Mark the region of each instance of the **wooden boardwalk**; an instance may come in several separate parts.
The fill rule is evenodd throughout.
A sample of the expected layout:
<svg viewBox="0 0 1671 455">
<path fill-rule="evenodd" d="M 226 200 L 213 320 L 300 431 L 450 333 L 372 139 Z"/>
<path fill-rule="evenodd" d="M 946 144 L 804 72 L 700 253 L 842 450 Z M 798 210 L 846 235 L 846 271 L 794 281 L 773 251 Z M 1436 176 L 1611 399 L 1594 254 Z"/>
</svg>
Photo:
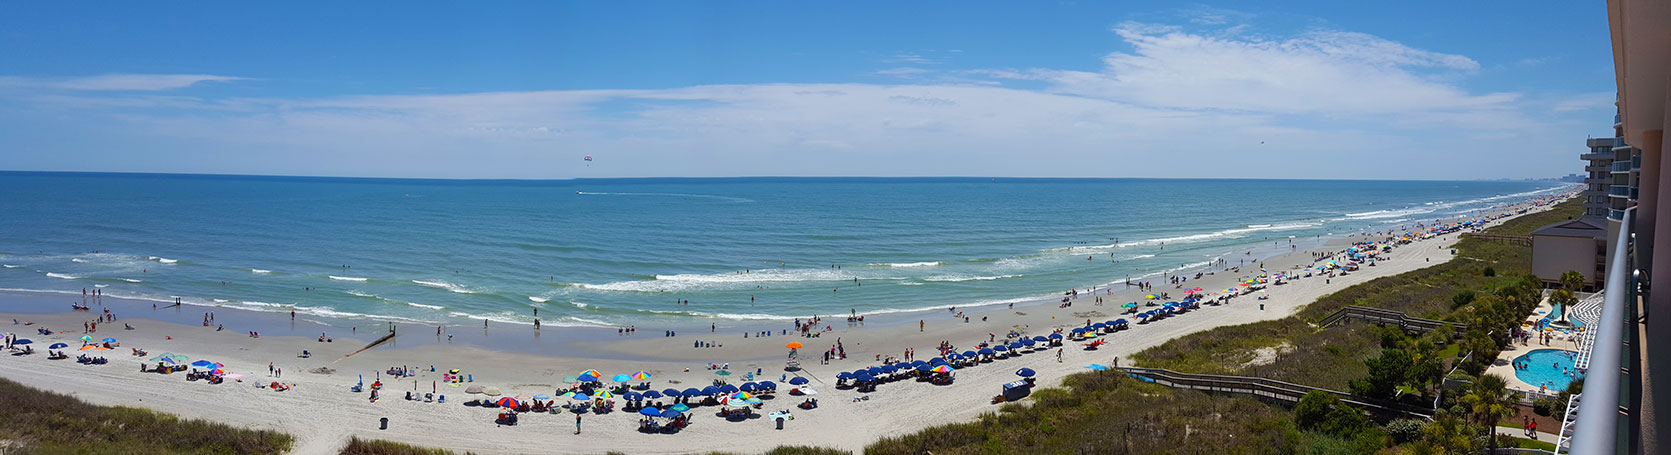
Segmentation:
<svg viewBox="0 0 1671 455">
<path fill-rule="evenodd" d="M 1267 400 L 1295 404 L 1309 392 L 1321 391 L 1335 396 L 1343 402 L 1361 409 L 1372 415 L 1387 419 L 1404 417 L 1411 418 L 1431 419 L 1434 411 L 1430 408 L 1359 396 L 1348 393 L 1262 378 L 1181 373 L 1168 370 L 1127 367 L 1115 368 L 1136 379 L 1170 387 L 1195 390 L 1211 393 L 1226 393 L 1250 395 Z"/>
</svg>

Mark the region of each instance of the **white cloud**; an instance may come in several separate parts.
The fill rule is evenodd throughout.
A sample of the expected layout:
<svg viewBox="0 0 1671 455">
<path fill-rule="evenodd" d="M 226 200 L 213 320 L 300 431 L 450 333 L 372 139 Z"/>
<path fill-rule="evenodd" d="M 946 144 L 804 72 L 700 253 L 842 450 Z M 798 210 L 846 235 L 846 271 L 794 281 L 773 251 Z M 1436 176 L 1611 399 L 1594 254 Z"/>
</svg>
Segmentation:
<svg viewBox="0 0 1671 455">
<path fill-rule="evenodd" d="M 159 91 L 185 88 L 206 82 L 225 82 L 247 80 L 247 78 L 201 74 L 109 74 L 89 77 L 48 79 L 50 78 L 0 77 L 0 86 L 13 86 L 85 91 Z"/>
<path fill-rule="evenodd" d="M 1470 75 L 1479 65 L 1468 57 L 1423 50 L 1365 34 L 1320 30 L 1279 38 L 1193 32 L 1174 26 L 1128 23 L 1114 30 L 1131 50 L 1107 55 L 1096 72 L 1043 68 L 934 71 L 910 65 L 875 72 L 879 75 L 911 78 L 917 85 L 839 84 L 712 85 L 650 90 L 586 90 L 294 98 L 217 98 L 86 92 L 93 87 L 160 90 L 229 79 L 202 76 L 96 84 L 92 78 L 59 80 L 54 95 L 1 93 L 0 134 L 12 138 L 13 150 L 52 150 L 50 154 L 8 157 L 11 168 L 86 169 L 83 163 L 97 163 L 108 170 L 432 177 L 552 177 L 794 175 L 1201 176 L 1210 177 L 1393 178 L 1477 178 L 1479 169 L 1501 169 L 1507 176 L 1554 174 L 1527 170 L 1535 160 L 1503 161 L 1503 153 L 1569 157 L 1570 131 L 1546 127 L 1548 108 L 1530 113 L 1521 93 L 1472 93 L 1449 82 Z M 52 130 L 72 127 L 86 135 L 71 149 Z M 1480 136 L 1507 133 L 1512 137 L 1457 150 Z M 133 152 L 113 157 L 86 151 L 119 146 Z M 597 158 L 589 168 L 579 164 L 583 154 Z M 39 115 L 56 109 L 73 115 Z M 1029 88 L 986 85 L 1000 82 Z"/>
</svg>

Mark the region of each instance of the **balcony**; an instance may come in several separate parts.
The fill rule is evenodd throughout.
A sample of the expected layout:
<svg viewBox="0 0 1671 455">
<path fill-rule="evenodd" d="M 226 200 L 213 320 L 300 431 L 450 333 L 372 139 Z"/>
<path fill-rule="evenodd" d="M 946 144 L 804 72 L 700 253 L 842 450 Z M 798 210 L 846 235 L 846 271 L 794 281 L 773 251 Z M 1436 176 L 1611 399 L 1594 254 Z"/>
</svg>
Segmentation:
<svg viewBox="0 0 1671 455">
<path fill-rule="evenodd" d="M 1620 162 L 1615 162 L 1610 165 L 1610 171 L 1613 173 L 1629 173 L 1633 165 L 1631 161 L 1618 161 Z"/>
<path fill-rule="evenodd" d="M 1588 315 L 1575 315 L 1581 319 L 1594 318 L 1580 337 L 1575 367 L 1587 372 L 1583 393 L 1571 397 L 1560 431 L 1555 453 L 1594 455 L 1630 453 L 1632 449 L 1630 419 L 1639 407 L 1630 393 L 1621 394 L 1627 385 L 1640 379 L 1640 366 L 1634 352 L 1639 343 L 1638 336 L 1626 322 L 1636 320 L 1635 303 L 1640 299 L 1636 263 L 1633 257 L 1633 209 L 1609 211 L 1609 218 L 1622 222 L 1610 243 L 1612 250 L 1607 262 L 1604 292 L 1598 314 L 1593 306 L 1586 306 Z M 1629 409 L 1631 413 L 1621 413 L 1621 407 Z"/>
<path fill-rule="evenodd" d="M 1608 194 L 1611 197 L 1630 197 L 1632 188 L 1620 185 L 1622 186 L 1613 186 L 1609 189 Z"/>
<path fill-rule="evenodd" d="M 1610 160 L 1615 159 L 1616 156 L 1614 152 L 1610 151 L 1604 152 L 1593 152 L 1580 155 L 1582 160 Z"/>
</svg>

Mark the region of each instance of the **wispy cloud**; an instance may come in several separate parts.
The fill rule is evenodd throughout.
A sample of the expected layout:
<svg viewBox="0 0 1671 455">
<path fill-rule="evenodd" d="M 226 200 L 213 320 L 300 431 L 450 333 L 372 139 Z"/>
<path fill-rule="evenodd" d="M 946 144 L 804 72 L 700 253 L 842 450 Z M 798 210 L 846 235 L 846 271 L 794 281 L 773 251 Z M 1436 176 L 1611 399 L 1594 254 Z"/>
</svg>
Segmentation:
<svg viewBox="0 0 1671 455">
<path fill-rule="evenodd" d="M 1093 72 L 1045 68 L 925 69 L 916 62 L 874 72 L 905 84 L 782 84 L 712 85 L 646 90 L 563 90 L 424 95 L 234 98 L 91 92 L 95 90 L 165 90 L 236 78 L 182 75 L 159 79 L 60 79 L 51 83 L 60 91 L 49 96 L 0 90 L 0 131 L 16 150 L 52 150 L 36 158 L 37 167 L 86 169 L 78 163 L 95 162 L 125 170 L 236 172 L 329 175 L 468 177 L 568 177 L 746 175 L 919 175 L 1477 178 L 1479 168 L 1525 176 L 1528 159 L 1506 162 L 1491 153 L 1456 154 L 1456 146 L 1487 135 L 1508 135 L 1489 144 L 1522 155 L 1570 156 L 1569 138 L 1547 116 L 1601 102 L 1593 95 L 1532 109 L 1522 93 L 1475 93 L 1453 83 L 1474 74 L 1480 64 L 1465 56 L 1420 49 L 1367 34 L 1321 29 L 1280 37 L 1234 34 L 1162 24 L 1125 23 L 1112 31 L 1129 49 L 1107 54 Z M 93 160 L 62 144 L 60 117 L 74 117 L 82 147 L 121 146 L 140 158 Z M 591 168 L 577 165 L 584 154 L 596 157 Z M 38 115 L 53 110 L 74 110 L 74 116 Z"/>
<path fill-rule="evenodd" d="M 248 78 L 202 74 L 107 74 L 105 75 L 70 78 L 33 78 L 10 76 L 0 77 L 0 86 L 12 86 L 84 91 L 159 91 L 185 88 L 207 82 L 227 82 L 245 80 Z"/>
</svg>

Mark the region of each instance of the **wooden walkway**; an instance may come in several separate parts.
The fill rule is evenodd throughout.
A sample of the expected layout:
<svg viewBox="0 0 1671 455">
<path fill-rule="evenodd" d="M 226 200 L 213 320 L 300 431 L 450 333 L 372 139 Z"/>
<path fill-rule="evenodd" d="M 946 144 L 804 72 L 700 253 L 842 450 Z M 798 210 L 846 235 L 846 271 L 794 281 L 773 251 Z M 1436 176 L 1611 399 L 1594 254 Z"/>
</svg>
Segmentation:
<svg viewBox="0 0 1671 455">
<path fill-rule="evenodd" d="M 1252 395 L 1262 399 L 1295 404 L 1310 391 L 1321 391 L 1333 395 L 1345 403 L 1362 409 L 1373 415 L 1388 419 L 1403 417 L 1431 419 L 1434 411 L 1430 408 L 1359 396 L 1349 393 L 1261 378 L 1180 373 L 1168 370 L 1127 367 L 1115 368 L 1136 379 L 1170 387 L 1203 391 L 1210 393 L 1228 393 Z"/>
<path fill-rule="evenodd" d="M 1402 312 L 1359 306 L 1349 306 L 1336 312 L 1319 322 L 1319 327 L 1328 328 L 1349 319 L 1356 319 L 1381 324 L 1393 324 L 1405 329 L 1426 332 L 1434 330 L 1443 325 L 1451 325 L 1459 333 L 1465 332 L 1468 328 L 1468 324 L 1411 317 Z"/>
</svg>

